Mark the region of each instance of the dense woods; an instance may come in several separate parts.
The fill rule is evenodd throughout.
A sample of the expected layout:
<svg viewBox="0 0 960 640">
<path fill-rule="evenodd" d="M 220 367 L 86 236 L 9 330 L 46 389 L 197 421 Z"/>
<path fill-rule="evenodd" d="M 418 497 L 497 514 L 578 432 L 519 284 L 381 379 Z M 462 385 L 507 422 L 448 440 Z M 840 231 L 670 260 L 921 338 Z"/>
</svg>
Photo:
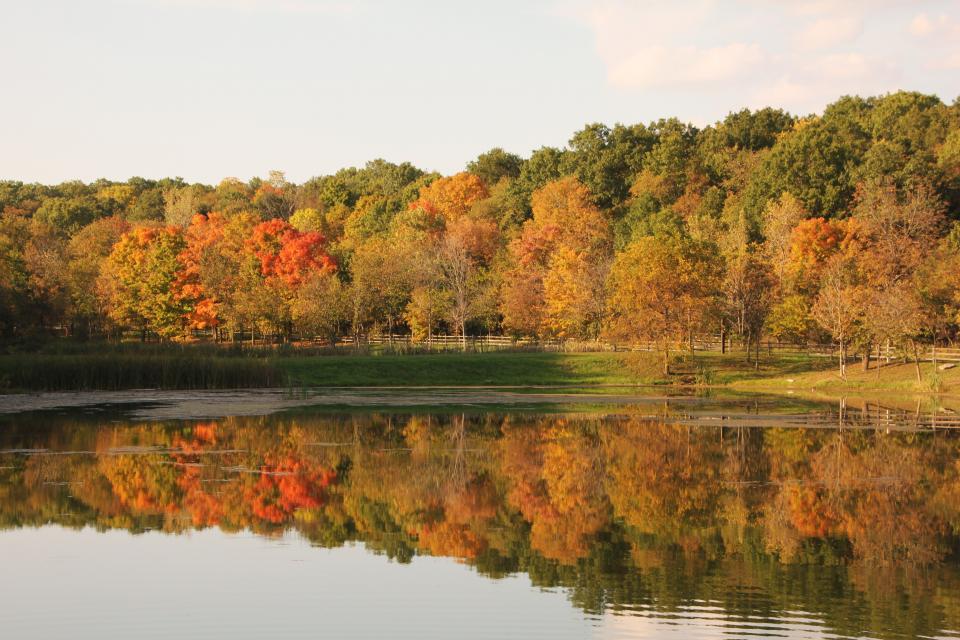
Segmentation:
<svg viewBox="0 0 960 640">
<path fill-rule="evenodd" d="M 381 159 L 293 185 L 279 172 L 245 182 L 229 177 L 213 187 L 179 179 L 73 182 L 51 186 L 0 181 L 0 336 L 8 341 L 43 335 L 114 338 L 135 332 L 144 340 L 278 340 L 407 333 L 416 341 L 428 341 L 438 332 L 460 335 L 498 334 L 570 340 L 650 341 L 666 355 L 701 334 L 733 336 L 749 348 L 763 337 L 798 343 L 832 340 L 842 353 L 867 356 L 882 343 L 908 351 L 957 338 L 960 318 L 960 101 L 948 106 L 935 96 L 903 92 L 875 98 L 843 97 L 819 115 L 798 118 L 774 109 L 737 112 L 702 130 L 674 119 L 634 125 L 591 124 L 574 134 L 565 148 L 542 147 L 525 159 L 497 148 L 482 154 L 456 175 L 442 176 Z"/>
</svg>

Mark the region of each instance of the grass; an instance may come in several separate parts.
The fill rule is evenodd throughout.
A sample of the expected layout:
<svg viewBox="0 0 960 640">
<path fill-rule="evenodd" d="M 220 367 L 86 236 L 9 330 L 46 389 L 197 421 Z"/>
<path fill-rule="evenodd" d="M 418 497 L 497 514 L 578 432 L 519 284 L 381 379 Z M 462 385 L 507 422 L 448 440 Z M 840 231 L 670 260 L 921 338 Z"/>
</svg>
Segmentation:
<svg viewBox="0 0 960 640">
<path fill-rule="evenodd" d="M 761 354 L 759 366 L 747 362 L 742 353 L 699 352 L 693 357 L 678 354 L 671 365 L 672 376 L 663 376 L 657 353 L 596 353 L 510 352 L 359 355 L 310 355 L 295 351 L 245 351 L 205 345 L 81 345 L 59 344 L 37 352 L 0 355 L 0 390 L 112 390 L 142 388 L 197 389 L 283 387 L 293 390 L 307 387 L 540 386 L 586 387 L 667 384 L 717 388 L 746 392 L 843 394 L 874 392 L 927 395 L 960 393 L 960 367 L 939 372 L 929 364 L 923 364 L 923 381 L 918 384 L 913 365 L 898 364 L 863 372 L 857 364 L 850 364 L 846 381 L 838 377 L 833 359 L 795 354 Z"/>
<path fill-rule="evenodd" d="M 864 371 L 858 362 L 848 364 L 845 379 L 840 377 L 835 361 L 830 361 L 831 366 L 812 370 L 803 370 L 766 377 L 746 378 L 734 381 L 733 386 L 743 389 L 772 390 L 806 389 L 848 391 L 882 391 L 920 393 L 948 393 L 960 391 L 960 366 L 943 371 L 936 370 L 932 363 L 921 363 L 921 380 L 917 380 L 916 369 L 914 363 L 894 363 L 878 368 L 875 363 L 871 363 L 871 369 Z"/>
<path fill-rule="evenodd" d="M 637 375 L 636 369 L 626 368 L 623 354 L 607 353 L 563 353 L 493 352 L 489 353 L 446 353 L 426 355 L 366 356 L 334 356 L 315 358 L 290 357 L 277 360 L 277 364 L 289 378 L 292 384 L 299 386 L 396 386 L 405 387 L 428 386 L 460 386 L 569 385 L 573 386 L 614 385 L 629 385 L 658 382 L 655 375 Z"/>
<path fill-rule="evenodd" d="M 0 390 L 114 390 L 143 388 L 200 389 L 275 387 L 299 388 L 306 387 L 416 386 L 629 385 L 659 382 L 653 358 L 636 358 L 631 354 L 595 353 L 580 354 L 523 352 L 459 353 L 454 352 L 424 355 L 393 355 L 277 356 L 222 354 L 201 347 L 196 350 L 176 346 L 166 350 L 155 348 L 106 349 L 97 353 L 84 353 L 74 350 L 63 353 L 23 353 L 0 355 Z"/>
<path fill-rule="evenodd" d="M 213 357 L 186 353 L 107 353 L 78 354 L 17 354 L 0 356 L 0 389 L 61 391 L 70 390 L 113 390 L 147 388 L 180 389 L 257 388 L 281 385 L 284 379 L 279 369 L 266 359 L 260 358 Z"/>
<path fill-rule="evenodd" d="M 828 369 L 833 365 L 833 361 L 827 358 L 802 354 L 786 353 L 762 354 L 758 365 L 748 360 L 742 353 L 736 352 L 722 354 L 718 352 L 697 352 L 695 356 L 682 355 L 677 357 L 672 369 L 677 376 L 712 386 L 727 386 L 746 381 L 768 380 L 792 376 L 811 371 L 820 371 Z"/>
</svg>

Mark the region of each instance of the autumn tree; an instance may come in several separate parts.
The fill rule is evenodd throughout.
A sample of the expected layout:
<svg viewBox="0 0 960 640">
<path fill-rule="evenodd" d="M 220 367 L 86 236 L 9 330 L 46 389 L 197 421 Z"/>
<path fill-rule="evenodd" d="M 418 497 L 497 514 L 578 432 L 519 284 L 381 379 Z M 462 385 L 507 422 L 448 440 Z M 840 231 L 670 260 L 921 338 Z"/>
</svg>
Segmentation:
<svg viewBox="0 0 960 640">
<path fill-rule="evenodd" d="M 462 349 L 466 349 L 466 324 L 482 313 L 478 303 L 483 300 L 484 274 L 470 254 L 466 245 L 461 239 L 452 236 L 446 238 L 439 247 L 436 258 L 441 287 L 445 291 L 448 300 L 447 309 L 449 321 L 461 338 Z"/>
<path fill-rule="evenodd" d="M 335 344 L 349 326 L 351 318 L 349 300 L 347 290 L 335 274 L 325 271 L 320 271 L 309 277 L 295 292 L 291 307 L 291 315 L 295 328 L 300 336 L 322 336 L 328 340 L 330 344 Z"/>
<path fill-rule="evenodd" d="M 681 237 L 661 237 L 647 236 L 634 241 L 614 259 L 608 283 L 608 334 L 614 338 L 630 340 L 648 340 L 655 343 L 662 354 L 664 374 L 669 374 L 670 353 L 675 346 L 690 338 L 695 330 L 702 326 L 716 309 L 721 275 L 721 263 L 715 248 Z"/>
<path fill-rule="evenodd" d="M 446 221 L 454 220 L 465 215 L 475 203 L 487 197 L 489 193 L 482 179 L 476 174 L 464 172 L 449 177 L 439 178 L 420 190 L 420 197 L 410 205 L 411 208 L 423 210 Z"/>
<path fill-rule="evenodd" d="M 424 255 L 407 242 L 401 242 L 394 238 L 384 237 L 372 239 L 359 246 L 351 258 L 353 314 L 354 334 L 358 335 L 367 323 L 381 319 L 385 322 L 388 336 L 392 336 L 396 326 L 401 322 L 412 291 L 422 279 L 423 270 L 430 268 Z"/>
<path fill-rule="evenodd" d="M 785 283 L 792 250 L 792 238 L 793 230 L 803 221 L 808 218 L 809 214 L 800 202 L 789 193 L 784 193 L 777 199 L 769 202 L 763 212 L 763 224 L 764 250 L 776 276 L 778 283 Z"/>
<path fill-rule="evenodd" d="M 112 300 L 111 317 L 119 323 L 139 327 L 145 332 L 150 331 L 165 339 L 174 338 L 182 334 L 185 323 L 185 317 L 189 311 L 188 305 L 178 298 L 174 285 L 180 268 L 179 256 L 186 245 L 181 232 L 177 227 L 139 227 L 123 235 L 114 247 L 109 257 L 108 264 Z"/>
<path fill-rule="evenodd" d="M 104 331 L 109 321 L 109 286 L 105 277 L 108 265 L 108 258 L 114 246 L 130 228 L 129 223 L 115 215 L 87 225 L 71 238 L 67 246 L 67 275 L 71 299 L 72 319 L 75 325 L 75 330 L 80 337 L 87 337 L 91 331 Z"/>
<path fill-rule="evenodd" d="M 164 221 L 170 225 L 185 227 L 189 225 L 197 213 L 206 213 L 207 206 L 202 200 L 202 188 L 198 186 L 186 186 L 182 187 L 170 187 L 163 192 L 164 208 Z"/>
<path fill-rule="evenodd" d="M 69 280 L 67 270 L 67 240 L 50 226 L 35 220 L 30 226 L 29 238 L 23 248 L 23 257 L 29 276 L 28 282 L 31 302 L 30 309 L 40 329 L 46 331 L 67 321 L 70 304 Z"/>
<path fill-rule="evenodd" d="M 819 292 L 811 311 L 814 318 L 836 340 L 838 348 L 839 370 L 841 377 L 846 378 L 847 347 L 862 316 L 863 302 L 863 290 L 859 286 L 856 265 L 850 260 L 842 256 L 835 256 L 826 264 Z"/>
<path fill-rule="evenodd" d="M 431 344 L 435 330 L 440 322 L 451 316 L 451 298 L 449 290 L 441 289 L 437 283 L 417 286 L 411 293 L 410 301 L 405 309 L 404 318 L 411 332 L 411 337 L 414 342 L 425 342 Z"/>
<path fill-rule="evenodd" d="M 292 318 L 290 307 L 298 289 L 307 280 L 319 274 L 333 272 L 336 268 L 336 263 L 326 250 L 326 241 L 323 235 L 317 232 L 300 232 L 287 222 L 277 218 L 255 225 L 246 243 L 246 250 L 254 256 L 259 264 L 259 274 L 263 279 L 262 283 L 251 302 L 263 309 L 263 303 L 273 299 L 271 316 L 274 324 L 288 337 L 292 334 Z"/>
<path fill-rule="evenodd" d="M 590 315 L 594 326 L 602 314 L 595 311 L 603 305 L 602 276 L 611 247 L 610 223 L 592 201 L 589 190 L 576 179 L 571 177 L 550 183 L 533 194 L 533 218 L 525 223 L 520 236 L 511 242 L 510 251 L 511 266 L 505 275 L 501 309 L 506 327 L 515 331 L 531 333 L 561 333 L 571 338 L 575 327 L 579 338 L 591 325 Z M 571 311 L 582 319 L 571 324 L 567 309 L 562 308 L 564 297 L 579 300 L 579 310 Z M 581 282 L 574 282 L 570 270 L 580 270 L 585 279 Z M 558 271 L 549 277 L 551 299 L 548 306 L 546 280 L 553 269 Z"/>
<path fill-rule="evenodd" d="M 921 185 L 902 193 L 891 182 L 881 181 L 862 185 L 858 190 L 854 218 L 858 223 L 864 248 L 861 260 L 866 275 L 871 283 L 877 285 L 899 282 L 909 279 L 931 247 L 940 236 L 946 224 L 943 204 L 929 186 Z"/>
<path fill-rule="evenodd" d="M 748 357 L 752 344 L 758 353 L 755 362 L 759 362 L 760 339 L 773 299 L 774 278 L 767 262 L 753 253 L 745 252 L 728 258 L 722 286 L 723 290 L 726 295 L 726 304 L 734 323 L 737 333 L 745 339 Z"/>
<path fill-rule="evenodd" d="M 914 292 L 919 288 L 918 273 L 927 255 L 935 250 L 946 221 L 942 202 L 929 186 L 919 185 L 905 191 L 900 190 L 888 179 L 862 185 L 858 188 L 854 218 L 858 226 L 860 244 L 857 259 L 870 293 L 864 301 L 870 311 L 864 315 L 871 321 L 865 324 L 866 338 L 864 364 L 869 365 L 870 344 L 886 340 L 901 344 L 909 342 L 918 361 L 916 338 L 923 327 L 934 328 L 926 320 L 920 299 Z"/>
<path fill-rule="evenodd" d="M 543 282 L 544 317 L 543 327 L 548 333 L 561 338 L 598 337 L 605 317 L 605 289 L 610 263 L 606 256 L 591 256 L 585 252 L 578 252 L 568 247 L 559 247 L 551 258 Z"/>
<path fill-rule="evenodd" d="M 30 325 L 25 314 L 29 292 L 28 283 L 29 276 L 24 259 L 22 248 L 27 236 L 27 221 L 21 217 L 6 213 L 0 216 L 0 269 L 4 275 L 0 280 L 0 336 L 11 337 Z"/>
<path fill-rule="evenodd" d="M 788 289 L 806 293 L 815 292 L 826 265 L 833 256 L 839 254 L 849 255 L 855 251 L 849 248 L 856 237 L 856 223 L 845 221 L 832 221 L 821 218 L 811 218 L 802 221 L 795 226 L 790 236 L 790 253 L 785 275 L 789 282 Z"/>
</svg>

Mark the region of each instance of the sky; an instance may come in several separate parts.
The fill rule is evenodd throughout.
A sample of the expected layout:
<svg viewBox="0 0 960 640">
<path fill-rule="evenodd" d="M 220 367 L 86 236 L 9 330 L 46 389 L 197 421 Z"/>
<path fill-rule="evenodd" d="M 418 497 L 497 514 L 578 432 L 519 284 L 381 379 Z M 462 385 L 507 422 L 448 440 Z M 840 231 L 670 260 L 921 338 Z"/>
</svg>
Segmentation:
<svg viewBox="0 0 960 640">
<path fill-rule="evenodd" d="M 463 169 L 472 158 L 496 145 L 524 156 L 543 145 L 560 146 L 587 123 L 647 122 L 671 115 L 704 127 L 741 108 L 778 107 L 800 115 L 817 112 L 844 94 L 875 95 L 902 89 L 938 94 L 948 104 L 960 96 L 960 0 L 382 0 L 0 0 L 0 178 L 52 183 L 73 179 L 179 176 L 212 184 L 229 175 L 245 179 L 278 169 L 297 182 L 379 157 L 449 174 Z"/>
</svg>

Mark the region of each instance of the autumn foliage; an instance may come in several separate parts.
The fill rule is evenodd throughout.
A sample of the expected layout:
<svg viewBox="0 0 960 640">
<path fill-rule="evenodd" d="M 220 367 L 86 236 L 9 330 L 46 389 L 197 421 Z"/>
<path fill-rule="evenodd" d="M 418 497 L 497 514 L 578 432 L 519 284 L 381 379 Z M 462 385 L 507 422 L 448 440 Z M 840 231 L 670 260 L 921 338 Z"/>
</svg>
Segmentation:
<svg viewBox="0 0 960 640">
<path fill-rule="evenodd" d="M 960 339 L 960 223 L 959 107 L 919 93 L 900 92 L 875 98 L 843 97 L 819 115 L 799 119 L 776 109 L 743 110 L 702 129 L 672 118 L 634 126 L 592 124 L 575 133 L 564 148 L 541 147 L 525 159 L 496 147 L 467 165 L 467 170 L 446 176 L 380 160 L 294 184 L 279 171 L 246 182 L 230 177 L 216 185 L 188 184 L 178 179 L 40 185 L 0 180 L 0 338 L 6 342 L 34 335 L 154 340 L 336 341 L 399 333 L 429 345 L 437 334 L 457 334 L 465 350 L 472 336 L 495 335 L 564 342 L 571 348 L 594 342 L 655 345 L 669 362 L 670 354 L 705 337 L 737 344 L 756 364 L 761 340 L 837 344 L 841 371 L 848 351 L 866 360 L 881 343 L 900 353 L 916 353 Z"/>
</svg>

